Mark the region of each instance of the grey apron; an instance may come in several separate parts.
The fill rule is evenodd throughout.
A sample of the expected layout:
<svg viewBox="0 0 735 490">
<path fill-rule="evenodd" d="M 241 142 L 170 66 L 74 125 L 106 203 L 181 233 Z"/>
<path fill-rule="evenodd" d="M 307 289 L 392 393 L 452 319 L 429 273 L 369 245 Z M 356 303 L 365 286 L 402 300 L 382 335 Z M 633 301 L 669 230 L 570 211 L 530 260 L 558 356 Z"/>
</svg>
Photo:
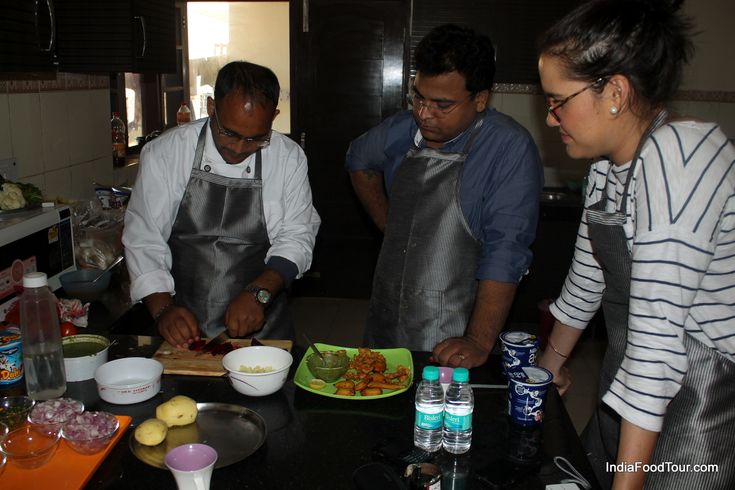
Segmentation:
<svg viewBox="0 0 735 490">
<path fill-rule="evenodd" d="M 460 180 L 465 159 L 483 122 L 483 118 L 478 118 L 461 153 L 449 153 L 430 148 L 419 149 L 415 146 L 410 150 L 398 169 L 392 186 L 385 235 L 376 267 L 364 339 L 365 345 L 373 348 L 400 347 L 421 351 L 431 351 L 437 343 L 449 337 L 462 336 L 470 319 L 474 305 L 477 286 L 476 271 L 481 245 L 473 236 L 460 207 L 459 198 Z"/>
<path fill-rule="evenodd" d="M 595 474 L 602 488 L 611 488 L 614 473 L 606 471 L 606 463 L 614 464 L 616 460 L 620 427 L 620 416 L 600 400 L 608 390 L 622 362 L 626 348 L 632 259 L 627 247 L 627 240 L 623 226 L 626 218 L 629 187 L 643 143 L 666 119 L 667 113 L 663 110 L 655 119 L 642 137 L 629 168 L 622 198 L 621 210 L 609 213 L 605 209 L 608 198 L 606 185 L 600 200 L 587 209 L 588 231 L 593 253 L 602 270 L 605 282 L 605 290 L 602 297 L 602 304 L 608 340 L 608 344 L 601 368 L 597 407 L 581 436 Z"/>
<path fill-rule="evenodd" d="M 257 152 L 253 178 L 231 178 L 210 173 L 208 166 L 201 169 L 208 125 L 204 124 L 198 138 L 191 175 L 181 201 L 168 243 L 172 253 L 172 273 L 176 286 L 175 303 L 191 310 L 199 322 L 202 330 L 207 337 L 216 336 L 225 329 L 224 314 L 232 299 L 263 272 L 266 254 L 270 246 L 263 209 L 261 169 L 262 165 L 261 151 Z M 266 323 L 262 330 L 255 333 L 258 337 L 288 339 L 293 338 L 293 328 L 286 307 L 286 294 L 278 295 L 266 312 Z"/>
<path fill-rule="evenodd" d="M 685 471 L 666 470 L 648 473 L 644 488 L 648 490 L 694 489 L 723 490 L 735 488 L 735 408 L 735 364 L 685 333 L 683 341 L 686 349 L 689 368 L 682 381 L 680 391 L 668 405 L 661 433 L 652 460 L 653 465 L 664 465 L 673 463 L 679 466 L 711 464 L 719 465 L 717 471 L 694 472 L 692 467 Z"/>
</svg>

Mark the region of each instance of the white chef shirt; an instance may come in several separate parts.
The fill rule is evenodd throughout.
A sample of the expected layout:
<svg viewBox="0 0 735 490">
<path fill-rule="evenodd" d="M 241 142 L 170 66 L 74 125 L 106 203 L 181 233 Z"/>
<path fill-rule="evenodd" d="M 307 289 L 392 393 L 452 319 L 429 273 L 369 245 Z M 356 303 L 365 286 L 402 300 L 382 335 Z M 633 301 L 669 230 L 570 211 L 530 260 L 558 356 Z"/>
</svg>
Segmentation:
<svg viewBox="0 0 735 490">
<path fill-rule="evenodd" d="M 128 270 L 131 278 L 131 299 L 135 302 L 155 292 L 175 292 L 174 280 L 171 274 L 172 256 L 167 242 L 191 173 L 199 132 L 209 119 L 205 118 L 167 131 L 144 146 L 140 156 L 139 174 L 127 209 L 123 236 Z M 313 206 L 307 171 L 307 159 L 301 148 L 287 137 L 273 130 L 270 145 L 262 150 L 263 205 L 267 231 L 271 244 L 266 256 L 266 263 L 272 256 L 281 257 L 295 264 L 299 277 L 310 267 L 315 239 L 321 220 Z M 227 164 L 216 149 L 211 132 L 208 128 L 201 168 L 209 166 L 212 173 L 233 178 L 252 178 L 255 170 L 255 153 L 237 165 Z"/>
</svg>

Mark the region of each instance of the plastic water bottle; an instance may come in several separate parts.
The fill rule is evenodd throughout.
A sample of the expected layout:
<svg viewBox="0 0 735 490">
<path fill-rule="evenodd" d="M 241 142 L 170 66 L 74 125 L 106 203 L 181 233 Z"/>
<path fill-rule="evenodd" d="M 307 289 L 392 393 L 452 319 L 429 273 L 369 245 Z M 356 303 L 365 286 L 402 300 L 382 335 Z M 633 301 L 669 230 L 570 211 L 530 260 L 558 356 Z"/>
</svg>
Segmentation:
<svg viewBox="0 0 735 490">
<path fill-rule="evenodd" d="M 111 120 L 112 155 L 113 159 L 113 166 L 117 167 L 124 166 L 126 162 L 126 131 L 125 124 L 119 116 L 119 112 L 113 112 L 113 116 Z"/>
<path fill-rule="evenodd" d="M 48 287 L 46 274 L 42 272 L 32 272 L 24 274 L 23 281 L 24 290 L 20 299 L 20 318 L 22 337 L 23 356 L 27 393 L 33 400 L 46 400 L 62 396 L 66 390 L 66 382 L 56 298 Z"/>
<path fill-rule="evenodd" d="M 461 454 L 466 452 L 470 449 L 472 436 L 472 416 L 474 408 L 474 397 L 472 389 L 469 383 L 469 371 L 464 368 L 455 368 L 453 372 L 452 381 L 446 392 L 444 413 L 443 446 L 446 451 L 455 454 Z"/>
<path fill-rule="evenodd" d="M 422 380 L 419 384 L 416 392 L 415 403 L 416 410 L 414 430 L 414 442 L 415 446 L 428 452 L 434 452 L 440 450 L 442 443 L 442 422 L 444 406 L 444 393 L 439 381 L 439 369 L 435 366 L 427 366 L 423 369 Z"/>
</svg>

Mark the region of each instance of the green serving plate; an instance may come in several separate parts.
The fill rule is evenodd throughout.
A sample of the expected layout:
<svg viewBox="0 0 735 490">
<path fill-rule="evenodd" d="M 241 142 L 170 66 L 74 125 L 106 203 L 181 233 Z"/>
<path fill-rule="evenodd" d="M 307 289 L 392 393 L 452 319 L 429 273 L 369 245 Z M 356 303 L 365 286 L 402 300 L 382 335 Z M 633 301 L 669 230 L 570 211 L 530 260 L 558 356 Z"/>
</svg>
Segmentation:
<svg viewBox="0 0 735 490">
<path fill-rule="evenodd" d="M 345 379 L 342 378 L 334 383 L 327 383 L 325 387 L 321 389 L 310 388 L 309 383 L 314 377 L 309 370 L 307 366 L 306 359 L 312 350 L 309 349 L 302 358 L 299 364 L 294 377 L 294 383 L 301 388 L 316 394 L 329 397 L 352 400 L 366 400 L 383 398 L 399 394 L 407 390 L 413 384 L 413 362 L 411 352 L 404 348 L 394 348 L 390 349 L 371 349 L 380 353 L 385 357 L 387 366 L 386 372 L 394 372 L 400 364 L 410 369 L 410 376 L 408 382 L 404 387 L 394 390 L 384 390 L 383 394 L 372 396 L 362 396 L 358 394 L 354 396 L 336 395 L 335 383 Z M 346 351 L 348 356 L 353 357 L 358 354 L 358 349 L 331 345 L 328 344 L 316 343 L 316 347 L 321 351 L 333 351 L 343 349 Z"/>
</svg>

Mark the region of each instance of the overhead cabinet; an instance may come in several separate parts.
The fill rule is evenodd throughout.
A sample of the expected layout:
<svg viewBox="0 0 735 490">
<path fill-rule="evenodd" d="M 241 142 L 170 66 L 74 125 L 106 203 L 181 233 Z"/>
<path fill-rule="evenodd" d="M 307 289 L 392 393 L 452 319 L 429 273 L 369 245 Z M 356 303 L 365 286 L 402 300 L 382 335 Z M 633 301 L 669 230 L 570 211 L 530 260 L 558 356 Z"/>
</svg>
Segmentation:
<svg viewBox="0 0 735 490">
<path fill-rule="evenodd" d="M 176 72 L 176 53 L 174 0 L 122 0 L 110 1 L 88 0 L 56 0 L 58 25 L 57 57 L 59 70 L 73 72 L 79 71 L 92 72 L 146 72 L 167 73 Z"/>
<path fill-rule="evenodd" d="M 54 69 L 55 34 L 54 29 L 54 10 L 52 0 L 28 1 L 17 1 L 3 0 L 2 5 L 2 13 L 0 17 L 0 71 L 6 72 L 21 71 L 44 71 Z"/>
<path fill-rule="evenodd" d="M 174 0 L 35 0 L 33 1 L 3 2 L 3 14 L 0 20 L 0 70 L 23 72 L 56 70 L 70 72 L 139 72 L 171 73 L 176 71 L 176 52 Z"/>
</svg>

